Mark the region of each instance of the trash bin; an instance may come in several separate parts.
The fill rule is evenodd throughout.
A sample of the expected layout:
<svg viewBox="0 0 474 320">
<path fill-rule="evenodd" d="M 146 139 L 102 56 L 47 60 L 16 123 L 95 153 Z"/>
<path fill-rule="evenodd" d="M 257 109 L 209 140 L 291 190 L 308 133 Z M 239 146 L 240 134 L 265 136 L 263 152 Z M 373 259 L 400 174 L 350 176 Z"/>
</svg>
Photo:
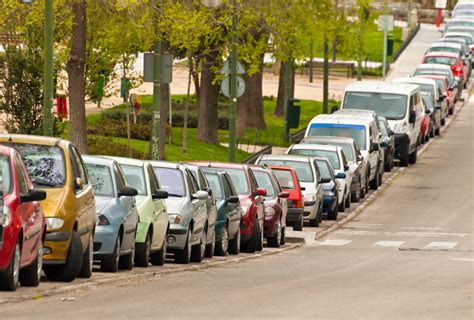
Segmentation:
<svg viewBox="0 0 474 320">
<path fill-rule="evenodd" d="M 297 99 L 289 99 L 288 104 L 288 128 L 298 128 L 299 126 L 300 120 L 301 106 L 296 104 L 297 103 L 301 101 Z"/>
<path fill-rule="evenodd" d="M 388 34 L 387 43 L 387 54 L 388 56 L 392 56 L 393 55 L 394 43 L 393 35 L 392 34 Z"/>
</svg>

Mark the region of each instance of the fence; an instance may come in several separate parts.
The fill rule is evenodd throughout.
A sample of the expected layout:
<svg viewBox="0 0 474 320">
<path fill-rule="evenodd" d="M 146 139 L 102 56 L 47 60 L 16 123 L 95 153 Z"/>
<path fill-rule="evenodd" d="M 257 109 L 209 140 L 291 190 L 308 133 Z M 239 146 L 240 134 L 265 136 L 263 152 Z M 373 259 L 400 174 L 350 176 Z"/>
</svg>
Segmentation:
<svg viewBox="0 0 474 320">
<path fill-rule="evenodd" d="M 403 52 L 408 46 L 414 38 L 420 29 L 421 25 L 420 22 L 416 27 L 410 34 L 407 38 L 402 44 L 394 55 L 393 58 L 394 63 L 400 56 Z"/>
<path fill-rule="evenodd" d="M 261 155 L 270 154 L 272 153 L 272 146 L 266 146 L 259 151 L 253 154 L 249 157 L 242 161 L 241 163 L 252 164 L 254 164 L 256 161 Z"/>
</svg>

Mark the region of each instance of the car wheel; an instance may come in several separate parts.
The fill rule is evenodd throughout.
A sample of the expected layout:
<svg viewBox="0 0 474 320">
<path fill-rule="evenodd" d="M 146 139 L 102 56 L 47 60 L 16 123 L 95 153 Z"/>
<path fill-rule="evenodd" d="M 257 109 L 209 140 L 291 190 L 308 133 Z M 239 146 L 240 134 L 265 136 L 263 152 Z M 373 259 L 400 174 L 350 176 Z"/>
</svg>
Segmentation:
<svg viewBox="0 0 474 320">
<path fill-rule="evenodd" d="M 229 250 L 229 239 L 228 228 L 229 227 L 225 226 L 222 231 L 221 237 L 220 238 L 216 243 L 214 251 L 215 256 L 224 256 L 226 255 L 228 250 Z"/>
<path fill-rule="evenodd" d="M 263 224 L 261 227 L 259 223 L 259 232 L 260 230 L 259 237 L 259 241 L 258 239 L 256 251 L 261 251 L 263 250 L 264 236 L 264 231 Z"/>
<path fill-rule="evenodd" d="M 37 256 L 33 262 L 33 263 L 26 267 L 20 270 L 19 280 L 22 286 L 29 287 L 37 287 L 40 282 L 42 272 L 43 254 L 43 246 L 41 241 L 37 252 Z"/>
<path fill-rule="evenodd" d="M 205 257 L 208 258 L 212 258 L 214 254 L 216 242 L 215 241 L 215 236 L 212 242 L 213 243 L 207 244 L 205 251 Z"/>
<path fill-rule="evenodd" d="M 150 261 L 152 265 L 158 266 L 162 266 L 165 264 L 167 248 L 166 236 L 161 247 L 161 249 L 155 252 L 150 255 Z"/>
<path fill-rule="evenodd" d="M 282 228 L 281 235 L 281 239 L 280 244 L 283 245 L 286 243 L 286 228 L 284 225 Z"/>
<path fill-rule="evenodd" d="M 415 148 L 415 149 L 409 156 L 408 162 L 411 164 L 416 164 L 417 160 L 417 152 L 418 147 Z"/>
<path fill-rule="evenodd" d="M 132 251 L 128 254 L 120 257 L 119 262 L 119 269 L 127 270 L 131 270 L 133 269 L 135 254 L 135 243 L 133 243 L 131 250 Z"/>
<path fill-rule="evenodd" d="M 357 203 L 360 202 L 361 196 L 361 189 L 359 189 L 357 190 L 353 192 L 352 192 L 351 196 L 351 200 L 353 203 Z M 361 182 L 359 179 L 359 186 L 361 186 Z"/>
<path fill-rule="evenodd" d="M 303 231 L 303 216 L 301 216 L 300 219 L 294 222 L 293 223 L 293 231 Z"/>
<path fill-rule="evenodd" d="M 177 250 L 176 249 L 174 258 L 175 262 L 182 264 L 189 264 L 191 256 L 191 249 L 192 233 L 191 229 L 188 229 L 187 236 L 187 238 L 183 249 Z"/>
<path fill-rule="evenodd" d="M 346 198 L 345 204 L 345 208 L 350 208 L 351 200 L 351 192 L 349 192 Z"/>
<path fill-rule="evenodd" d="M 345 212 L 345 207 L 346 197 L 343 197 L 343 199 L 339 205 L 338 203 L 338 211 L 341 212 Z M 345 194 L 345 191 L 342 193 Z"/>
<path fill-rule="evenodd" d="M 260 232 L 260 227 L 257 219 L 256 218 L 255 222 L 251 238 L 249 240 L 243 247 L 243 251 L 249 253 L 253 253 L 256 251 L 259 244 Z"/>
<path fill-rule="evenodd" d="M 441 125 L 444 126 L 446 122 L 445 118 L 446 119 L 446 117 L 441 119 Z"/>
<path fill-rule="evenodd" d="M 206 247 L 207 232 L 203 229 L 201 236 L 200 242 L 199 244 L 192 247 L 191 252 L 191 261 L 200 263 L 204 258 Z"/>
<path fill-rule="evenodd" d="M 435 131 L 435 135 L 438 136 L 442 135 L 441 134 L 441 129 L 439 126 Z"/>
<path fill-rule="evenodd" d="M 379 188 L 380 176 L 379 168 L 378 170 L 377 168 L 376 175 L 372 181 L 370 181 L 370 185 L 371 189 L 376 190 Z"/>
<path fill-rule="evenodd" d="M 92 276 L 93 262 L 93 236 L 91 233 L 88 247 L 83 256 L 82 264 L 81 269 L 79 273 L 79 277 L 84 278 L 89 278 Z"/>
<path fill-rule="evenodd" d="M 277 247 L 279 247 L 281 243 L 282 231 L 282 226 L 281 221 L 278 221 L 277 230 L 277 231 L 274 236 L 270 237 L 267 238 L 267 243 L 269 247 L 279 248 Z"/>
<path fill-rule="evenodd" d="M 148 267 L 150 258 L 150 252 L 151 240 L 150 231 L 148 231 L 144 242 L 142 243 L 136 243 L 135 265 L 139 267 Z"/>
<path fill-rule="evenodd" d="M 369 192 L 369 188 L 370 176 L 370 167 L 369 170 L 367 173 L 365 184 L 365 194 L 366 196 Z"/>
<path fill-rule="evenodd" d="M 241 238 L 240 229 L 239 229 L 233 239 L 229 240 L 229 245 L 228 250 L 229 254 L 231 254 L 236 255 L 240 253 Z"/>
<path fill-rule="evenodd" d="M 328 220 L 337 220 L 338 212 L 338 206 L 334 206 L 334 209 L 333 210 L 328 212 L 327 214 L 328 216 Z"/>
<path fill-rule="evenodd" d="M 312 227 L 319 227 L 320 217 L 320 211 L 318 208 L 318 212 L 315 218 L 311 220 L 309 220 L 309 225 Z"/>
<path fill-rule="evenodd" d="M 8 291 L 15 291 L 18 285 L 20 274 L 20 246 L 19 242 L 17 242 L 14 249 L 12 257 L 8 266 L 6 270 L 0 273 L 0 289 Z"/>
<path fill-rule="evenodd" d="M 109 272 L 113 273 L 117 272 L 119 268 L 120 254 L 121 243 L 120 239 L 120 235 L 117 237 L 112 255 L 106 258 L 101 261 L 101 271 L 104 272 Z"/>
<path fill-rule="evenodd" d="M 65 265 L 44 265 L 44 271 L 47 278 L 52 281 L 57 281 L 70 282 L 76 279 L 80 271 L 82 264 L 83 254 L 81 241 L 79 235 L 77 231 L 73 231 L 71 236 L 71 240 L 67 258 Z"/>
</svg>

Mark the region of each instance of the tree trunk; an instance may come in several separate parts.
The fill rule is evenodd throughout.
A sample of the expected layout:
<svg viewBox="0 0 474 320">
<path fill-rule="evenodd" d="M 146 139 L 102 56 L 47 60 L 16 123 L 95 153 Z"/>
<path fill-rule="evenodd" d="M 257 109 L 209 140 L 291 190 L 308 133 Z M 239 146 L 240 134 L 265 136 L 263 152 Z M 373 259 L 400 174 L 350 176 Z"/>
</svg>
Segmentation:
<svg viewBox="0 0 474 320">
<path fill-rule="evenodd" d="M 165 160 L 166 156 L 166 144 L 168 136 L 171 134 L 171 129 L 172 129 L 169 125 L 169 120 L 170 98 L 170 84 L 161 83 L 161 92 L 160 115 L 160 138 L 159 145 L 160 143 L 159 152 L 159 160 Z M 162 53 L 164 54 L 169 52 L 170 44 L 166 41 L 162 41 Z"/>
<path fill-rule="evenodd" d="M 70 114 L 70 139 L 73 144 L 77 146 L 78 150 L 82 153 L 87 153 L 87 137 L 85 111 L 85 67 L 86 45 L 86 4 L 85 0 L 80 0 L 72 2 L 73 22 L 71 44 L 71 51 L 67 65 L 69 92 Z"/>
<path fill-rule="evenodd" d="M 215 70 L 218 64 L 217 61 L 219 54 L 219 50 L 211 50 L 209 54 L 206 55 L 202 61 L 200 90 L 199 99 L 199 107 L 198 122 L 197 139 L 204 142 L 213 143 L 218 143 L 218 106 L 219 84 L 213 83 L 216 75 Z"/>
<path fill-rule="evenodd" d="M 275 110 L 274 115 L 278 117 L 282 117 L 284 114 L 284 106 L 285 100 L 284 102 L 285 90 L 285 71 L 284 73 L 285 68 L 283 67 L 283 63 L 281 64 L 279 75 L 278 93 L 276 109 Z"/>
<path fill-rule="evenodd" d="M 193 81 L 195 89 L 195 94 L 197 98 L 198 102 L 199 101 L 200 91 L 200 84 L 199 73 L 197 69 L 197 67 L 199 64 L 199 59 L 197 58 L 193 58 L 192 55 L 189 59 L 190 66 L 189 64 L 189 66 Z"/>
</svg>

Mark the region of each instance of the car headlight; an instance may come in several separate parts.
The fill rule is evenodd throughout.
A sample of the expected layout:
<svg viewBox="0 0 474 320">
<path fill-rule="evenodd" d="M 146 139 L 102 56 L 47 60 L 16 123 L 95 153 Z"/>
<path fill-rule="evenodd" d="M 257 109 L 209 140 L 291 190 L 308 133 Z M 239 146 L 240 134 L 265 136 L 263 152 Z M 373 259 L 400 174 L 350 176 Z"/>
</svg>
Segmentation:
<svg viewBox="0 0 474 320">
<path fill-rule="evenodd" d="M 2 214 L 0 216 L 0 223 L 3 228 L 4 228 L 8 227 L 11 223 L 12 219 L 11 211 L 8 206 L 5 206 L 4 205 Z"/>
<path fill-rule="evenodd" d="M 64 222 L 64 220 L 60 218 L 46 218 L 46 221 L 47 229 L 59 229 L 63 226 Z"/>
<path fill-rule="evenodd" d="M 307 201 L 316 201 L 316 195 L 312 194 L 310 195 L 304 195 L 304 200 Z"/>
<path fill-rule="evenodd" d="M 276 213 L 274 209 L 270 207 L 269 207 L 265 209 L 265 216 L 266 216 L 270 217 L 275 215 L 275 213 Z"/>
<path fill-rule="evenodd" d="M 97 222 L 96 222 L 98 226 L 101 226 L 110 225 L 110 223 L 106 216 L 102 214 L 98 215 L 98 217 Z"/>
<path fill-rule="evenodd" d="M 182 220 L 182 216 L 178 214 L 173 214 L 169 216 L 169 223 L 174 224 L 179 224 Z"/>
</svg>

